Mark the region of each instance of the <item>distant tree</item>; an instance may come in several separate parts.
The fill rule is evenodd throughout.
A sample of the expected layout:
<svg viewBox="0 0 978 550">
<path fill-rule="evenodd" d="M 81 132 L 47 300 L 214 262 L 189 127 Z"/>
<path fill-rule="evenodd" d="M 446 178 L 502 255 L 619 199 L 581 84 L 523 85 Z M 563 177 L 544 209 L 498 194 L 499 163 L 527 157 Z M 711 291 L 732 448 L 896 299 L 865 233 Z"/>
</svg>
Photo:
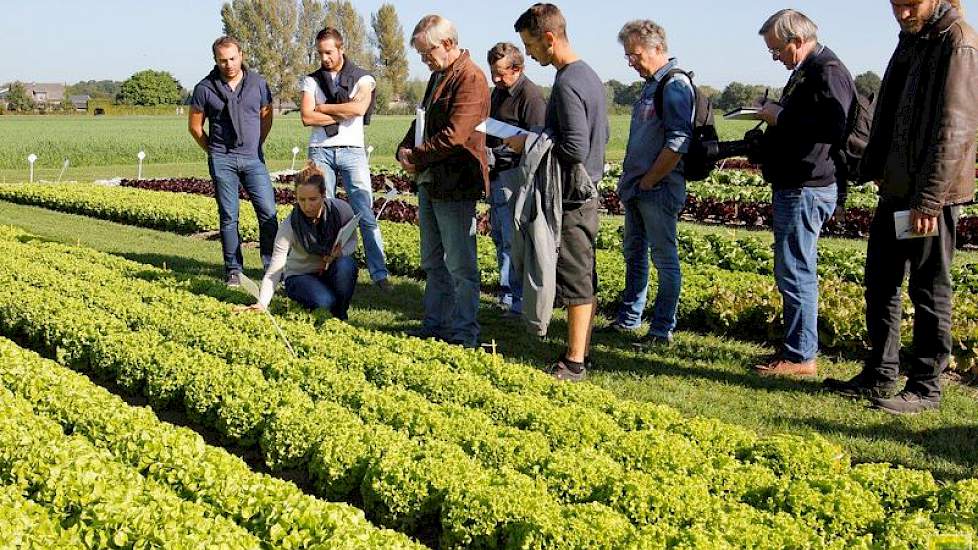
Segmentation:
<svg viewBox="0 0 978 550">
<path fill-rule="evenodd" d="M 359 66 L 369 69 L 374 65 L 373 55 L 369 52 L 366 26 L 363 18 L 356 9 L 350 0 L 328 0 L 325 6 L 326 15 L 324 26 L 334 27 L 340 32 L 343 38 L 345 55 Z"/>
<path fill-rule="evenodd" d="M 375 108 L 378 113 L 386 113 L 393 99 L 393 89 L 391 83 L 386 77 L 381 76 L 376 79 L 377 85 L 375 99 Z"/>
<path fill-rule="evenodd" d="M 874 71 L 868 71 L 859 75 L 854 79 L 856 88 L 859 93 L 866 97 L 875 97 L 879 92 L 881 85 L 881 78 Z"/>
<path fill-rule="evenodd" d="M 721 91 L 709 85 L 703 85 L 697 84 L 697 89 L 701 96 L 709 99 L 713 99 L 714 103 L 718 98 Z"/>
<path fill-rule="evenodd" d="M 389 82 L 393 96 L 398 98 L 404 93 L 405 85 L 408 75 L 408 62 L 405 51 L 405 43 L 404 32 L 393 4 L 385 3 L 371 17 L 371 26 L 373 31 L 372 42 L 378 51 L 377 62 L 379 75 Z"/>
<path fill-rule="evenodd" d="M 182 97 L 182 89 L 179 83 L 168 71 L 155 71 L 147 69 L 136 73 L 122 83 L 117 99 L 118 103 L 133 105 L 163 105 L 180 104 Z"/>
<path fill-rule="evenodd" d="M 724 89 L 715 100 L 715 105 L 718 109 L 730 111 L 736 108 L 753 104 L 759 98 L 763 96 L 766 88 L 763 86 L 746 84 L 738 82 L 730 82 Z M 769 98 L 774 99 L 777 94 L 769 93 Z"/>
<path fill-rule="evenodd" d="M 299 43 L 300 4 L 295 0 L 233 0 L 223 5 L 221 13 L 225 34 L 237 38 L 241 43 L 246 64 L 261 74 L 267 81 L 275 99 L 279 103 L 285 98 L 291 99 L 298 96 L 299 78 L 308 68 L 310 59 L 307 47 Z"/>
<path fill-rule="evenodd" d="M 67 87 L 65 92 L 67 96 L 80 95 L 87 95 L 94 99 L 115 99 L 120 91 L 122 82 L 110 80 L 102 80 L 98 81 L 92 80 L 81 81 Z"/>
<path fill-rule="evenodd" d="M 297 22 L 296 41 L 304 60 L 306 72 L 310 72 L 319 67 L 320 63 L 314 42 L 316 34 L 323 28 L 323 22 L 326 16 L 325 8 L 322 2 L 318 0 L 300 0 L 300 15 Z"/>
<path fill-rule="evenodd" d="M 34 106 L 33 98 L 28 92 L 24 84 L 18 81 L 10 84 L 6 100 L 8 109 L 13 112 L 29 112 L 33 110 Z"/>
<path fill-rule="evenodd" d="M 404 101 L 411 105 L 418 105 L 423 101 L 425 89 L 426 89 L 427 81 L 419 80 L 410 80 L 405 83 Z"/>
</svg>

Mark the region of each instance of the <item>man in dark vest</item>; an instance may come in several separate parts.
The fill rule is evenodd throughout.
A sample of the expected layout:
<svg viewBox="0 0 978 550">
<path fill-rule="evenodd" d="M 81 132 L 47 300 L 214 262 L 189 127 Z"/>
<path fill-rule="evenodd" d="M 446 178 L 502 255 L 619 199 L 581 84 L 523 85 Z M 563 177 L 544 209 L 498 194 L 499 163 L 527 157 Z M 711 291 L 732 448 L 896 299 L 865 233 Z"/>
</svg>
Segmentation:
<svg viewBox="0 0 978 550">
<path fill-rule="evenodd" d="M 350 204 L 355 214 L 359 216 L 359 225 L 363 241 L 367 266 L 372 280 L 384 291 L 391 291 L 381 233 L 372 209 L 373 201 L 368 159 L 364 146 L 364 125 L 369 124 L 376 85 L 375 78 L 344 55 L 342 36 L 335 28 L 327 27 L 318 33 L 315 44 L 321 60 L 321 67 L 303 79 L 300 113 L 304 125 L 313 127 L 309 144 L 309 157 L 325 172 L 328 197 L 335 197 L 337 175 L 342 177 Z"/>
<path fill-rule="evenodd" d="M 191 98 L 188 128 L 197 143 L 208 154 L 208 165 L 218 206 L 226 282 L 230 286 L 239 286 L 243 263 L 238 226 L 239 202 L 239 185 L 248 192 L 258 220 L 261 258 L 266 269 L 271 258 L 278 225 L 273 190 L 263 156 L 262 146 L 273 124 L 272 94 L 263 76 L 243 66 L 243 55 L 238 40 L 224 35 L 211 45 L 216 67 L 196 85 Z M 203 130 L 205 117 L 209 121 L 208 131 Z"/>
</svg>

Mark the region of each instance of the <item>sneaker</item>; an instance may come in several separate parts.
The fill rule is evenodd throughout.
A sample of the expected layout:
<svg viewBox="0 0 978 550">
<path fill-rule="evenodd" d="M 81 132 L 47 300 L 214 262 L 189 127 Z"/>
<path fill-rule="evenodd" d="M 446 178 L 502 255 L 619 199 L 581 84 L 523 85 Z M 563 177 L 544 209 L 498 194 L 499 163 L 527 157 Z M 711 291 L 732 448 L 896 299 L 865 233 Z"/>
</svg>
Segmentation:
<svg viewBox="0 0 978 550">
<path fill-rule="evenodd" d="M 576 370 L 565 364 L 565 360 L 562 356 L 548 369 L 548 373 L 556 379 L 560 381 L 578 382 L 583 381 L 586 377 L 587 371 L 585 366 L 581 366 L 580 370 Z"/>
<path fill-rule="evenodd" d="M 387 277 L 379 280 L 375 282 L 376 286 L 384 293 L 391 293 L 394 291 L 394 287 Z"/>
<path fill-rule="evenodd" d="M 940 398 L 928 398 L 905 390 L 890 398 L 873 398 L 871 401 L 874 407 L 888 413 L 896 415 L 903 415 L 916 414 L 925 411 L 939 408 L 940 402 Z"/>
<path fill-rule="evenodd" d="M 673 340 L 672 332 L 665 337 L 653 334 L 650 332 L 631 344 L 639 350 L 650 348 L 659 347 L 666 347 L 672 344 Z"/>
<path fill-rule="evenodd" d="M 848 380 L 841 380 L 832 378 L 828 378 L 823 381 L 823 387 L 828 390 L 842 396 L 857 399 L 861 398 L 876 399 L 874 398 L 886 399 L 891 397 L 897 393 L 896 386 L 896 382 L 879 382 L 870 374 L 863 371 L 852 378 Z"/>
<path fill-rule="evenodd" d="M 233 288 L 241 288 L 241 274 L 238 272 L 233 272 L 228 274 L 225 281 L 227 286 Z"/>
<path fill-rule="evenodd" d="M 755 365 L 753 368 L 756 373 L 762 376 L 813 376 L 817 374 L 817 365 L 815 359 L 797 363 L 782 358 L 763 365 Z"/>
</svg>

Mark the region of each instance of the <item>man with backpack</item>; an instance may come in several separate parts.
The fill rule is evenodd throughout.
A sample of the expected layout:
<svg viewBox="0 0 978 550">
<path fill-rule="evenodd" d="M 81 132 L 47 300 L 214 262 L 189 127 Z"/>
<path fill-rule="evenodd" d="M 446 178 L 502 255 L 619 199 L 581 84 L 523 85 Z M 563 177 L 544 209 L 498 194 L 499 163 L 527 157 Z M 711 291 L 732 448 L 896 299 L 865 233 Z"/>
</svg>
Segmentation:
<svg viewBox="0 0 978 550">
<path fill-rule="evenodd" d="M 634 104 L 625 159 L 617 190 L 625 209 L 624 255 L 626 266 L 626 282 L 617 319 L 608 327 L 612 330 L 632 332 L 639 329 L 647 299 L 650 253 L 658 275 L 658 287 L 647 334 L 635 344 L 642 346 L 670 343 L 675 325 L 681 286 L 681 275 L 677 242 L 678 217 L 687 199 L 683 160 L 692 141 L 696 93 L 689 75 L 677 67 L 677 59 L 669 57 L 665 30 L 651 20 L 636 20 L 625 24 L 618 35 L 629 64 L 646 81 L 640 99 Z"/>
<path fill-rule="evenodd" d="M 839 175 L 836 166 L 837 154 L 846 137 L 850 112 L 855 96 L 855 85 L 849 72 L 834 53 L 816 40 L 817 27 L 805 14 L 787 9 L 774 13 L 759 30 L 774 61 L 780 62 L 792 73 L 779 101 L 764 104 L 760 117 L 769 125 L 761 145 L 760 159 L 763 175 L 773 188 L 773 222 L 776 283 L 783 298 L 784 342 L 779 351 L 765 364 L 754 366 L 757 373 L 770 376 L 793 375 L 813 376 L 817 373 L 818 332 L 817 327 L 819 290 L 817 271 L 817 243 L 822 225 L 832 216 L 837 203 Z"/>
<path fill-rule="evenodd" d="M 975 199 L 974 165 L 978 119 L 978 34 L 962 17 L 959 2 L 940 0 L 891 0 L 890 5 L 902 32 L 883 79 L 877 102 L 873 127 L 860 171 L 860 179 L 878 181 L 880 200 L 870 228 L 865 274 L 866 322 L 871 349 L 862 371 L 849 381 L 826 379 L 826 387 L 845 396 L 869 398 L 875 407 L 892 414 L 911 414 L 938 408 L 942 392 L 940 375 L 947 368 L 952 348 L 951 323 L 953 289 L 950 272 L 956 245 L 956 228 L 962 204 Z M 913 342 L 907 352 L 908 380 L 903 390 L 896 394 L 901 358 L 902 287 L 909 271 L 909 296 L 914 307 Z M 901 214 L 907 219 L 907 234 L 897 229 L 896 217 Z"/>
</svg>

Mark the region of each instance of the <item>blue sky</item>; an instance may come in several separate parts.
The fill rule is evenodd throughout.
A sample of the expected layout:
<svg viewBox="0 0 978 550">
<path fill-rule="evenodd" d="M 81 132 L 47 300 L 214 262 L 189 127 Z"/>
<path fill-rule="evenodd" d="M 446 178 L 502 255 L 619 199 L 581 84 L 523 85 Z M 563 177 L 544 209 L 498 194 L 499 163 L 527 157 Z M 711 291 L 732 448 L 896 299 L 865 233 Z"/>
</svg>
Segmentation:
<svg viewBox="0 0 978 550">
<path fill-rule="evenodd" d="M 570 36 L 577 52 L 596 69 L 603 80 L 633 81 L 638 78 L 627 65 L 615 37 L 623 22 L 638 18 L 651 18 L 666 28 L 671 51 L 685 67 L 695 71 L 699 83 L 721 86 L 733 80 L 782 86 L 787 77 L 786 71 L 769 57 L 756 30 L 768 15 L 786 6 L 806 12 L 820 27 L 820 40 L 836 51 L 855 75 L 870 69 L 881 74 L 896 41 L 897 27 L 886 0 L 799 0 L 792 5 L 770 0 L 739 2 L 724 0 L 651 1 L 625 0 L 566 0 L 558 3 L 567 17 Z M 163 2 L 140 2 L 133 0 L 101 0 L 90 2 L 51 0 L 41 3 L 18 0 L 0 0 L 0 82 L 15 80 L 65 82 L 93 79 L 124 79 L 136 71 L 148 68 L 169 71 L 188 89 L 212 67 L 208 45 L 222 30 L 219 0 L 170 0 Z M 453 20 L 459 28 L 461 45 L 472 50 L 475 58 L 484 65 L 485 51 L 498 40 L 520 41 L 511 24 L 532 1 L 494 0 L 487 2 L 425 0 L 394 1 L 406 33 L 426 13 L 439 13 Z M 528 74 L 539 83 L 551 83 L 554 70 L 540 68 L 530 60 Z M 428 73 L 413 50 L 408 50 L 412 76 L 426 78 Z M 381 6 L 382 0 L 364 0 L 354 2 L 369 24 L 369 14 Z M 974 25 L 976 16 L 970 12 L 967 19 Z"/>
</svg>

